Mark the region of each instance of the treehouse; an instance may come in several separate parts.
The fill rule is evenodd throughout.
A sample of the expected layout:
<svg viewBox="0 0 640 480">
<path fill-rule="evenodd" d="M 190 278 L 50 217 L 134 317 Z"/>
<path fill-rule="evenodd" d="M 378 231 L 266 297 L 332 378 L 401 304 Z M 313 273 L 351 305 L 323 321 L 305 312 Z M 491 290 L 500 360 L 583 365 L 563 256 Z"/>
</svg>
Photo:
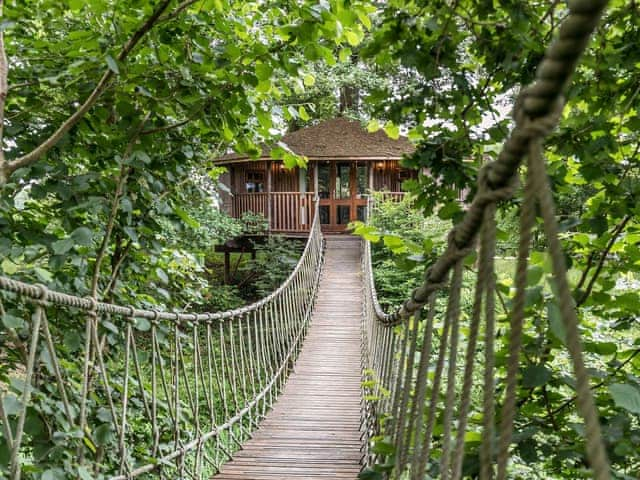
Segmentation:
<svg viewBox="0 0 640 480">
<path fill-rule="evenodd" d="M 412 153 L 415 147 L 405 138 L 391 139 L 382 130 L 371 134 L 359 122 L 340 117 L 286 134 L 281 140 L 295 153 L 307 157 L 309 161 L 306 168 L 286 169 L 282 161 L 273 160 L 266 149 L 257 161 L 235 153 L 225 155 L 215 162 L 219 165 L 223 165 L 228 169 L 220 181 L 228 187 L 229 192 L 222 192 L 222 208 L 234 217 L 239 218 L 246 212 L 264 215 L 268 222 L 270 232 L 292 236 L 305 235 L 312 223 L 314 211 L 314 198 L 319 198 L 319 214 L 323 231 L 334 233 L 345 232 L 349 223 L 356 220 L 364 220 L 366 209 L 367 195 L 374 191 L 381 191 L 393 198 L 402 198 L 402 181 L 417 175 L 414 171 L 402 168 L 399 162 L 403 155 Z"/>
</svg>

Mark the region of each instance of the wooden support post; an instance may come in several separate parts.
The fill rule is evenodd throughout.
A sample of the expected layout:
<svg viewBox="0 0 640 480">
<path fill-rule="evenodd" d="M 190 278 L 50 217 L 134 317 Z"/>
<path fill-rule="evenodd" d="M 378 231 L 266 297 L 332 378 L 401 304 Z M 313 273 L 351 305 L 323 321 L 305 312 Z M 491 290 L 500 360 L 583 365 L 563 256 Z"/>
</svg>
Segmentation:
<svg viewBox="0 0 640 480">
<path fill-rule="evenodd" d="M 224 284 L 230 284 L 231 280 L 230 275 L 230 252 L 224 252 Z"/>
<path fill-rule="evenodd" d="M 267 200 L 266 198 L 267 206 L 267 215 L 269 234 L 273 228 L 272 221 L 272 194 L 271 196 L 272 190 L 272 161 L 266 161 L 266 178 Z"/>
</svg>

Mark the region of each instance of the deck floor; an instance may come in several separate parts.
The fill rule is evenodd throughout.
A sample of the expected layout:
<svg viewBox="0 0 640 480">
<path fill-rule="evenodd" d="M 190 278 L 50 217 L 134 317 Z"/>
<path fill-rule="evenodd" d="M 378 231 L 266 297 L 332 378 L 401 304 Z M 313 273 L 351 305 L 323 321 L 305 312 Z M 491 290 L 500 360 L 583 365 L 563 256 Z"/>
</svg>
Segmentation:
<svg viewBox="0 0 640 480">
<path fill-rule="evenodd" d="M 294 480 L 356 479 L 360 470 L 361 448 L 360 434 L 361 378 L 360 326 L 362 307 L 362 296 L 360 270 L 360 242 L 347 236 L 328 237 L 325 264 L 311 326 L 298 360 L 281 396 L 253 436 L 234 456 L 233 460 L 224 465 L 214 480 L 267 480 L 271 479 Z"/>
</svg>

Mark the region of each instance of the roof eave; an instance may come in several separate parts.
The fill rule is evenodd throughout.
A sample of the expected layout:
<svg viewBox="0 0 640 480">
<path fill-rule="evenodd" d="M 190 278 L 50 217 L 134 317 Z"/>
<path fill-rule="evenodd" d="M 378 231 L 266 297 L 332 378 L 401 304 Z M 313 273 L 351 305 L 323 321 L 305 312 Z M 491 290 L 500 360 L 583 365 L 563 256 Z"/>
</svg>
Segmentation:
<svg viewBox="0 0 640 480">
<path fill-rule="evenodd" d="M 401 160 L 405 155 L 385 156 L 335 156 L 337 155 L 325 156 L 316 155 L 314 156 L 307 156 L 308 161 L 338 161 L 342 160 L 359 161 L 374 161 L 397 160 Z M 254 159 L 248 157 L 214 160 L 213 164 L 221 165 L 259 161 L 273 161 L 280 162 L 281 160 L 274 159 L 269 156 L 262 156 Z"/>
</svg>

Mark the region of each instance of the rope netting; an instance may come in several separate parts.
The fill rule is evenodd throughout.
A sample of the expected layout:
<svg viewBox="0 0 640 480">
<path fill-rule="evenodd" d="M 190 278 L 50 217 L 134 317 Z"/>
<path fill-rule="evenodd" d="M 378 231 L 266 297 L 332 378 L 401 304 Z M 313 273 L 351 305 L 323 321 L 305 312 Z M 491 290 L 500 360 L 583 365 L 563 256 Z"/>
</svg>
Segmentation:
<svg viewBox="0 0 640 480">
<path fill-rule="evenodd" d="M 304 252 L 287 280 L 273 293 L 250 306 L 219 313 L 194 313 L 147 310 L 110 304 L 53 291 L 41 285 L 31 285 L 0 276 L 0 307 L 2 315 L 19 320 L 22 326 L 12 334 L 0 356 L 0 369 L 11 381 L 0 385 L 0 414 L 4 441 L 9 451 L 10 479 L 40 478 L 36 466 L 45 454 L 49 464 L 80 465 L 76 478 L 87 472 L 100 478 L 127 479 L 151 473 L 162 478 L 205 478 L 212 475 L 248 438 L 277 397 L 300 350 L 308 326 L 317 290 L 323 257 L 323 241 L 317 210 Z M 45 449 L 42 444 L 43 438 L 49 439 Z"/>
<path fill-rule="evenodd" d="M 548 181 L 543 153 L 543 139 L 557 126 L 564 103 L 562 94 L 606 6 L 606 1 L 577 0 L 568 2 L 569 12 L 559 29 L 559 33 L 539 66 L 535 83 L 521 91 L 514 108 L 515 124 L 496 161 L 483 166 L 478 179 L 478 191 L 463 218 L 450 232 L 446 250 L 426 272 L 424 282 L 396 312 L 389 314 L 383 312 L 377 300 L 371 262 L 371 246 L 365 241 L 363 260 L 365 284 L 364 364 L 376 381 L 367 384 L 367 401 L 364 422 L 368 439 L 382 433 L 390 438 L 395 450 L 394 478 L 424 479 L 427 472 L 433 478 L 458 480 L 462 478 L 472 395 L 481 392 L 482 406 L 474 414 L 474 423 L 481 417 L 482 429 L 479 451 L 480 479 L 507 478 L 515 415 L 526 296 L 528 260 L 537 207 L 541 215 L 553 270 L 553 280 L 575 377 L 577 411 L 584 421 L 587 464 L 597 480 L 609 479 L 611 474 L 584 359 L 575 305 L 569 287 L 551 189 Z M 496 235 L 496 206 L 502 200 L 512 198 L 518 191 L 522 196 L 518 251 L 515 278 L 515 295 L 509 313 L 509 346 L 504 397 L 500 403 L 496 398 L 496 307 L 495 303 L 496 277 L 494 262 Z M 460 303 L 464 259 L 477 250 L 478 267 L 471 314 L 462 324 Z M 435 327 L 437 293 L 446 289 L 446 306 L 440 329 Z M 518 189 L 520 165 L 527 157 L 524 189 Z M 459 358 L 459 338 L 464 327 L 466 339 L 464 359 Z M 369 465 L 375 462 L 380 453 L 372 449 L 367 456 Z M 481 385 L 473 385 L 476 378 L 483 379 Z M 499 425 L 496 419 L 496 408 L 500 411 Z"/>
</svg>

